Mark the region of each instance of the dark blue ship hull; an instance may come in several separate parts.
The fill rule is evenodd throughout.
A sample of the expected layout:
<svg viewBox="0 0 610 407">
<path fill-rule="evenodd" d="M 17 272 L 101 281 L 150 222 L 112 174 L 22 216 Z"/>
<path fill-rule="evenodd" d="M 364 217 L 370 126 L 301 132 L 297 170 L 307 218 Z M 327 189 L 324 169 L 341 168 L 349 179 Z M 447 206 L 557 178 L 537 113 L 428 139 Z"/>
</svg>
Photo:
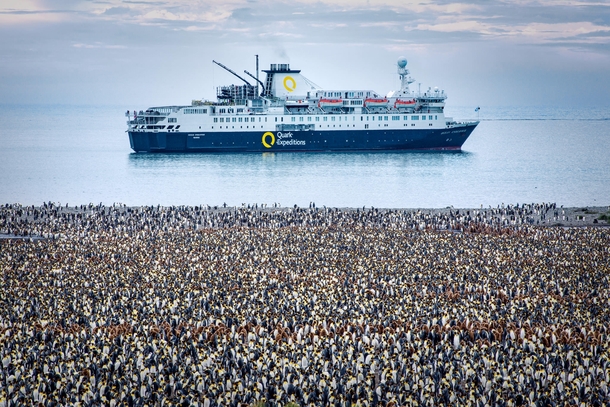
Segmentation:
<svg viewBox="0 0 610 407">
<path fill-rule="evenodd" d="M 129 131 L 131 149 L 137 152 L 279 152 L 288 151 L 292 152 L 303 151 L 372 151 L 421 150 L 460 150 L 463 144 L 478 124 L 478 122 L 448 128 L 438 129 L 355 130 L 323 131 L 307 130 L 264 132 L 198 132 L 194 133 L 172 132 L 147 132 Z"/>
</svg>

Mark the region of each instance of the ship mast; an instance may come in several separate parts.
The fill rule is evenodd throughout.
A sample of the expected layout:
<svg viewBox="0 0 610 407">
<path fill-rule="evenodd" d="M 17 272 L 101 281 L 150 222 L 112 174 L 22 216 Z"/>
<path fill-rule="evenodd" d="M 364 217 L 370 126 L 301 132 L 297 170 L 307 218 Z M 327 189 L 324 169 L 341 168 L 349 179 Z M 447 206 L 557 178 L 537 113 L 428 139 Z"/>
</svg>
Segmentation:
<svg viewBox="0 0 610 407">
<path fill-rule="evenodd" d="M 400 90 L 402 94 L 410 94 L 409 85 L 415 81 L 409 76 L 409 70 L 406 68 L 407 64 L 407 59 L 404 57 L 400 57 L 397 62 L 398 72 L 401 82 L 401 88 Z"/>
<path fill-rule="evenodd" d="M 258 54 L 256 54 L 256 79 L 257 83 L 260 83 L 259 76 L 259 61 Z M 256 92 L 258 98 L 259 93 L 258 84 L 256 86 Z"/>
</svg>

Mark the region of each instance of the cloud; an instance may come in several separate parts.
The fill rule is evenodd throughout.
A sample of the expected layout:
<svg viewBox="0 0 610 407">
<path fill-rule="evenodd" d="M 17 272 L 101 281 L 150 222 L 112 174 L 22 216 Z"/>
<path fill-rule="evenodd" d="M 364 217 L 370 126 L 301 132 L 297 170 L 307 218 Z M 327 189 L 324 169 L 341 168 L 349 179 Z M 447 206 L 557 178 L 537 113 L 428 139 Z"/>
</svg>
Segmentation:
<svg viewBox="0 0 610 407">
<path fill-rule="evenodd" d="M 211 0 L 196 2 L 183 0 L 129 1 L 110 0 L 102 1 L 67 0 L 5 0 L 0 8 L 0 23 L 6 22 L 5 26 L 30 26 L 34 23 L 56 29 L 84 24 L 90 27 L 105 27 L 103 31 L 131 32 L 130 41 L 144 41 L 138 46 L 146 46 L 147 37 L 139 34 L 145 27 L 191 34 L 193 41 L 203 39 L 229 44 L 238 43 L 237 33 L 242 35 L 241 41 L 268 41 L 273 38 L 286 43 L 326 44 L 330 42 L 346 44 L 373 44 L 390 49 L 401 43 L 413 47 L 431 44 L 492 41 L 499 43 L 564 47 L 572 47 L 576 50 L 607 53 L 610 39 L 605 33 L 610 30 L 610 5 L 602 2 L 531 0 L 519 0 L 515 2 L 477 0 L 468 3 L 448 0 L 383 0 L 372 2 L 368 0 L 258 0 Z M 95 44 L 105 39 L 95 37 L 85 29 L 78 32 L 85 37 L 74 42 L 80 44 Z"/>
<path fill-rule="evenodd" d="M 391 89 L 396 80 L 394 62 L 397 55 L 407 55 L 416 77 L 424 82 L 446 76 L 454 83 L 488 78 L 487 89 L 497 87 L 497 71 L 505 73 L 500 82 L 511 80 L 509 69 L 521 72 L 521 78 L 535 77 L 546 79 L 546 73 L 560 68 L 566 71 L 584 69 L 599 76 L 598 82 L 610 82 L 607 72 L 610 67 L 610 5 L 604 2 L 534 0 L 475 0 L 471 1 L 431 0 L 135 0 L 128 1 L 109 0 L 4 0 L 0 4 L 0 78 L 11 83 L 14 95 L 25 95 L 19 87 L 27 88 L 42 70 L 49 82 L 75 83 L 74 89 L 91 89 L 104 76 L 107 94 L 112 83 L 122 92 L 120 71 L 136 72 L 153 83 L 158 76 L 179 78 L 197 71 L 196 81 L 206 81 L 206 91 L 216 93 L 210 59 L 216 58 L 237 70 L 244 62 L 244 55 L 261 54 L 261 61 L 292 62 L 314 79 L 335 86 L 347 84 L 345 72 L 354 72 L 355 83 L 376 89 Z M 171 88 L 192 92 L 191 82 L 175 80 Z M 133 97 L 144 97 L 143 91 L 154 95 L 157 90 L 145 88 L 132 93 Z M 329 66 L 336 67 L 339 73 L 330 72 Z"/>
<path fill-rule="evenodd" d="M 551 44 L 556 41 L 562 44 L 571 43 L 580 47 L 606 43 L 606 37 L 598 34 L 610 30 L 610 5 L 604 2 L 584 1 L 519 0 L 508 2 L 498 0 L 465 2 L 446 0 L 380 0 L 373 2 L 366 0 L 264 0 L 257 1 L 239 0 L 210 0 L 203 2 L 180 0 L 146 1 L 126 1 L 112 0 L 91 2 L 82 0 L 5 0 L 0 8 L 0 21 L 12 24 L 28 24 L 33 22 L 60 23 L 69 21 L 106 21 L 111 24 L 151 25 L 163 28 L 188 32 L 208 32 L 216 29 L 220 32 L 228 32 L 246 28 L 252 39 L 287 34 L 287 38 L 297 39 L 307 37 L 309 41 L 325 42 L 329 39 L 315 31 L 337 29 L 344 30 L 333 40 L 343 42 L 367 42 L 391 41 L 401 32 L 421 32 L 434 33 L 428 42 L 426 36 L 417 36 L 418 41 L 437 43 L 444 33 L 446 41 L 485 40 L 519 42 L 526 44 Z M 287 23 L 293 27 L 292 32 L 274 28 Z"/>
<path fill-rule="evenodd" d="M 110 7 L 103 12 L 103 14 L 111 16 L 116 16 L 125 15 L 130 16 L 128 15 L 133 15 L 134 13 L 132 9 L 127 7 Z"/>
<path fill-rule="evenodd" d="M 101 43 L 97 42 L 99 43 L 88 44 L 80 43 L 76 43 L 72 44 L 72 47 L 76 48 L 93 49 L 126 49 L 127 47 L 128 46 L 120 45 L 110 45 Z"/>
<path fill-rule="evenodd" d="M 17 26 L 26 24 L 29 25 L 42 22 L 54 22 L 56 23 L 67 20 L 68 16 L 76 13 L 75 10 L 62 8 L 45 8 L 41 1 L 33 0 L 4 0 L 0 5 L 0 25 L 13 26 Z"/>
</svg>

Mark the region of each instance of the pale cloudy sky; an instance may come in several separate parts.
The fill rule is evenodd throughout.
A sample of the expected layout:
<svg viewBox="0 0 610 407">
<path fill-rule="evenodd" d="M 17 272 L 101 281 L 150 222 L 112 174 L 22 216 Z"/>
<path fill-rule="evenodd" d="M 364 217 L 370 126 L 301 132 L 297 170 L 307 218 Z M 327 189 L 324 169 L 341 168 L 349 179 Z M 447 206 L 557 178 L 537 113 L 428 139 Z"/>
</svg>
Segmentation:
<svg viewBox="0 0 610 407">
<path fill-rule="evenodd" d="M 488 1 L 476 0 L 462 3 L 449 0 L 337 0 L 218 0 L 94 1 L 72 0 L 0 0 L 0 103 L 38 103 L 128 105 L 138 109 L 158 104 L 187 104 L 194 98 L 215 98 L 215 86 L 241 82 L 213 64 L 212 59 L 222 62 L 241 74 L 244 69 L 255 72 L 255 53 L 260 55 L 261 69 L 267 69 L 270 63 L 289 63 L 322 88 L 372 89 L 384 93 L 398 87 L 395 62 L 399 56 L 407 56 L 412 76 L 425 88 L 437 86 L 449 93 L 448 105 L 535 106 L 610 105 L 610 1 L 554 1 L 546 0 Z"/>
</svg>

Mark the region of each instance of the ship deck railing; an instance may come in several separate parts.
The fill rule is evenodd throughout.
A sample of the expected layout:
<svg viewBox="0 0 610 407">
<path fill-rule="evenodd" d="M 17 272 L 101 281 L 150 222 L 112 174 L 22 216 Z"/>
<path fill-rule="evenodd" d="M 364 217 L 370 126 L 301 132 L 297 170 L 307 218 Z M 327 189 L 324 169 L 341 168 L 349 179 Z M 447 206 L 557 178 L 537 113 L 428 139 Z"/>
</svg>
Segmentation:
<svg viewBox="0 0 610 407">
<path fill-rule="evenodd" d="M 452 121 L 446 121 L 446 126 L 450 128 L 457 127 L 463 127 L 479 123 L 479 121 L 459 121 L 461 122 L 450 120 Z"/>
</svg>

